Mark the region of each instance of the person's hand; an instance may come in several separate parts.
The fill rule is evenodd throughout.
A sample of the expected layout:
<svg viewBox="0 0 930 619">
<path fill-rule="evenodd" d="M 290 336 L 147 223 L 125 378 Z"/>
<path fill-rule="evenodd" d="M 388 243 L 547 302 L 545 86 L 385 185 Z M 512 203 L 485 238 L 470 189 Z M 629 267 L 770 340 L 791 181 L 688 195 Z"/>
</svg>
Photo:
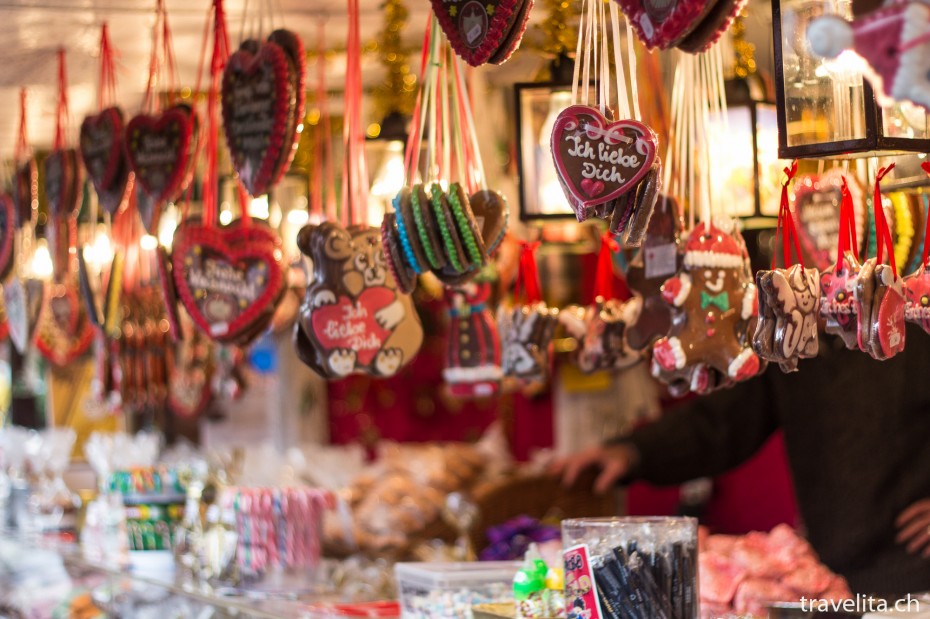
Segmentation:
<svg viewBox="0 0 930 619">
<path fill-rule="evenodd" d="M 628 474 L 635 464 L 637 458 L 636 449 L 627 444 L 612 445 L 592 447 L 573 455 L 556 459 L 550 465 L 549 469 L 551 473 L 561 475 L 564 485 L 568 487 L 573 486 L 583 470 L 593 467 L 600 468 L 600 473 L 595 482 L 594 491 L 599 494 L 603 494 L 621 479 Z"/>
<path fill-rule="evenodd" d="M 896 540 L 900 545 L 905 545 L 908 553 L 916 555 L 919 551 L 923 558 L 930 558 L 930 499 L 924 499 L 914 503 L 903 511 L 896 519 L 896 525 L 898 529 Z"/>
</svg>

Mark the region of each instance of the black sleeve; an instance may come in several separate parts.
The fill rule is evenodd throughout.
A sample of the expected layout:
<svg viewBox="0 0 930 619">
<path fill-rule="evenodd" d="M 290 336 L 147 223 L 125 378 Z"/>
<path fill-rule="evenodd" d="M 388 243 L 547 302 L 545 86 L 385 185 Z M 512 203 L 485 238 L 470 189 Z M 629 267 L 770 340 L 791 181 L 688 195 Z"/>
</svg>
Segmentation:
<svg viewBox="0 0 930 619">
<path fill-rule="evenodd" d="M 665 414 L 660 420 L 635 431 L 630 435 L 617 441 L 631 444 L 638 450 L 639 461 L 629 480 L 638 479 L 660 485 L 679 484 L 695 478 L 718 475 L 742 463 L 754 454 L 777 429 L 777 421 L 771 405 L 769 382 L 764 375 L 706 397 L 699 397 Z"/>
</svg>

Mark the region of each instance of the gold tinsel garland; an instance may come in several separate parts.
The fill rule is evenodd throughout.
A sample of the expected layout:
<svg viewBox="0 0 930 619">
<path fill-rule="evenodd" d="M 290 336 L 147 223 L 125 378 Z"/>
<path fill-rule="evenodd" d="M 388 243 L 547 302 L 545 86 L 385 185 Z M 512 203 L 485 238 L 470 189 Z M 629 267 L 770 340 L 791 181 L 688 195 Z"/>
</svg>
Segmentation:
<svg viewBox="0 0 930 619">
<path fill-rule="evenodd" d="M 402 37 L 409 13 L 402 0 L 385 0 L 383 7 L 385 21 L 384 26 L 373 46 L 373 51 L 378 52 L 386 74 L 383 82 L 373 89 L 373 96 L 376 118 L 380 119 L 392 112 L 398 112 L 408 116 L 412 113 L 415 101 L 417 77 L 409 68 L 409 51 L 404 48 Z"/>
</svg>

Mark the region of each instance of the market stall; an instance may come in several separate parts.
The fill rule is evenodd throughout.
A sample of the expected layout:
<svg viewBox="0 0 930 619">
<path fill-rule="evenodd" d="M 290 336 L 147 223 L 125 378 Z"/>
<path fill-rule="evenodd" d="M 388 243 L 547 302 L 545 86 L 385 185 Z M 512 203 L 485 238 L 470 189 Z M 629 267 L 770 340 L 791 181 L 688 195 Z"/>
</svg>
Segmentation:
<svg viewBox="0 0 930 619">
<path fill-rule="evenodd" d="M 0 266 L 0 617 L 345 617 L 421 619 L 695 619 L 930 616 L 930 470 L 921 463 L 930 434 L 930 219 L 930 85 L 930 5 L 924 0 L 788 0 L 647 2 L 640 0 L 350 0 L 334 3 L 281 0 L 136 0 L 109 4 L 0 4 L 13 50 L 0 70 L 0 145 Z"/>
</svg>

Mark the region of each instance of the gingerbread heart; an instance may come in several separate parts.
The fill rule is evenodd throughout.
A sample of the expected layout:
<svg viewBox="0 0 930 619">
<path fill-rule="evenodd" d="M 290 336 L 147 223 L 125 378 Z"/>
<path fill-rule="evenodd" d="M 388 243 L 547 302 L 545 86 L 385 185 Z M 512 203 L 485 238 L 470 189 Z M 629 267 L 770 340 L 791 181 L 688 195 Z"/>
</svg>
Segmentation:
<svg viewBox="0 0 930 619">
<path fill-rule="evenodd" d="M 295 340 L 300 358 L 312 368 L 326 378 L 341 378 L 351 374 L 367 374 L 377 376 L 392 376 L 412 360 L 422 344 L 423 329 L 410 297 L 401 293 L 385 262 L 379 228 L 345 227 L 328 222 L 317 226 L 308 226 L 302 229 L 298 237 L 298 245 L 303 253 L 313 258 L 314 282 L 307 288 L 295 333 Z"/>
<path fill-rule="evenodd" d="M 500 192 L 484 189 L 473 194 L 469 199 L 471 210 L 479 228 L 488 254 L 492 254 L 497 248 L 503 239 L 508 226 L 509 212 L 505 198 Z"/>
<path fill-rule="evenodd" d="M 51 363 L 60 367 L 66 366 L 88 351 L 94 339 L 94 331 L 84 312 L 83 307 L 78 297 L 76 281 L 62 284 L 56 284 L 52 289 L 44 310 L 41 315 L 36 336 L 36 346 L 40 353 Z"/>
<path fill-rule="evenodd" d="M 903 279 L 906 298 L 905 319 L 918 325 L 930 335 L 930 269 L 922 265 L 917 271 Z"/>
<path fill-rule="evenodd" d="M 81 193 L 81 172 L 76 151 L 72 149 L 58 149 L 49 154 L 44 163 L 44 187 L 49 210 L 53 218 L 62 217 L 70 217 L 75 214 L 80 203 Z"/>
<path fill-rule="evenodd" d="M 575 105 L 567 108 L 558 115 L 552 130 L 550 145 L 556 170 L 569 199 L 576 211 L 615 200 L 635 187 L 651 168 L 656 157 L 657 140 L 653 131 L 643 123 L 633 120 L 608 121 L 595 107 Z"/>
<path fill-rule="evenodd" d="M 82 123 L 79 138 L 80 153 L 85 168 L 92 181 L 97 192 L 109 190 L 116 183 L 124 165 L 124 119 L 122 110 L 117 107 L 110 107 L 94 115 L 87 116 Z"/>
<path fill-rule="evenodd" d="M 157 225 L 158 211 L 163 203 L 176 200 L 186 188 L 190 180 L 194 146 L 196 141 L 196 120 L 194 112 L 186 105 L 176 105 L 155 116 L 141 114 L 131 119 L 126 127 L 126 153 L 140 191 L 150 201 L 145 204 L 152 210 L 146 229 L 153 230 Z"/>
<path fill-rule="evenodd" d="M 265 42 L 253 53 L 250 46 L 244 45 L 230 57 L 223 74 L 222 91 L 223 124 L 227 143 L 231 153 L 233 165 L 244 185 L 251 195 L 260 195 L 267 192 L 278 172 L 278 166 L 283 149 L 290 148 L 294 141 L 294 133 L 288 135 L 290 110 L 295 104 L 289 85 L 288 61 L 283 49 L 274 42 Z"/>
<path fill-rule="evenodd" d="M 503 44 L 512 49 L 517 43 L 512 43 L 507 39 L 515 27 L 520 34 L 524 29 L 529 13 L 525 5 L 529 0 L 431 0 L 434 12 L 442 29 L 456 53 L 473 67 L 488 63 Z M 505 53 L 503 58 L 498 59 L 500 63 L 507 58 Z"/>
<path fill-rule="evenodd" d="M 28 224 L 34 224 L 38 211 L 38 172 L 36 163 L 34 159 L 30 159 L 16 168 L 12 185 L 12 197 L 15 205 L 16 227 L 20 228 Z"/>
<path fill-rule="evenodd" d="M 840 207 L 842 199 L 842 189 L 843 173 L 838 170 L 832 170 L 820 176 L 808 175 L 798 177 L 795 182 L 793 196 L 793 209 L 805 265 L 824 270 L 835 262 L 840 228 Z M 848 185 L 855 211 L 857 238 L 861 245 L 866 226 L 865 204 L 862 198 L 862 191 L 854 179 L 849 179 Z"/>
<path fill-rule="evenodd" d="M 13 265 L 13 250 L 15 231 L 15 209 L 12 197 L 8 194 L 0 194 L 0 279 L 5 279 L 9 273 Z"/>
<path fill-rule="evenodd" d="M 649 48 L 669 49 L 681 42 L 698 27 L 720 0 L 617 0 L 621 8 L 640 40 Z"/>
<path fill-rule="evenodd" d="M 14 276 L 11 280 L 3 285 L 3 299 L 10 331 L 10 338 L 19 353 L 23 354 L 28 346 L 43 305 L 44 287 L 40 280 L 28 280 L 24 282 Z"/>
<path fill-rule="evenodd" d="M 247 226 L 238 221 L 226 227 L 209 227 L 195 221 L 185 221 L 175 232 L 172 255 L 172 274 L 178 297 L 197 326 L 210 337 L 222 342 L 244 344 L 258 336 L 271 318 L 274 308 L 284 290 L 284 282 L 281 250 L 276 245 L 276 238 L 271 230 L 254 222 Z"/>
</svg>

